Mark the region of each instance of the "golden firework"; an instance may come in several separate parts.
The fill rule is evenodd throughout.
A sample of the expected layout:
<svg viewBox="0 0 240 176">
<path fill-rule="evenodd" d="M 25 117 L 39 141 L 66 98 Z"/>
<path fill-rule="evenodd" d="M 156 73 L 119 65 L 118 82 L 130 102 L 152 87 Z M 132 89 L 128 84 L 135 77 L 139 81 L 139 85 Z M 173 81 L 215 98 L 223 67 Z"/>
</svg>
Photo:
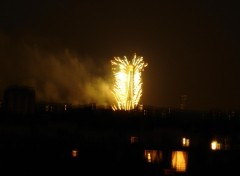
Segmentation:
<svg viewBox="0 0 240 176">
<path fill-rule="evenodd" d="M 116 101 L 116 104 L 112 105 L 113 110 L 131 110 L 135 108 L 138 104 L 141 96 L 142 96 L 142 79 L 141 74 L 144 69 L 148 64 L 143 62 L 143 57 L 139 57 L 135 53 L 133 58 L 130 62 L 125 55 L 123 58 L 117 57 L 113 57 L 115 58 L 111 61 L 113 74 L 114 78 L 114 84 L 112 92 Z"/>
</svg>

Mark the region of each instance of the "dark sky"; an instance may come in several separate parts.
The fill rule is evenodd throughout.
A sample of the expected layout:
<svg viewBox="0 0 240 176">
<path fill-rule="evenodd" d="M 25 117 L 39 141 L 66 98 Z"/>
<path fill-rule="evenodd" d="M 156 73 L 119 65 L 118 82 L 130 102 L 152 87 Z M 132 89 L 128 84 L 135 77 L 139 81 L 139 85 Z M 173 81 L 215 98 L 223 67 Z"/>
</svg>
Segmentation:
<svg viewBox="0 0 240 176">
<path fill-rule="evenodd" d="M 123 0 L 119 1 L 109 0 L 102 1 L 52 0 L 44 1 L 20 0 L 2 0 L 0 4 L 0 75 L 0 88 L 1 94 L 7 85 L 15 83 L 32 85 L 36 88 L 39 97 L 51 100 L 62 99 L 66 101 L 84 102 L 96 101 L 96 95 L 102 94 L 101 99 L 108 99 L 103 95 L 109 87 L 110 61 L 115 56 L 131 58 L 135 52 L 149 64 L 143 73 L 143 95 L 140 103 L 147 105 L 180 108 L 181 95 L 187 95 L 186 107 L 190 109 L 202 110 L 209 109 L 221 109 L 225 110 L 240 109 L 240 85 L 239 81 L 240 69 L 240 54 L 239 50 L 240 34 L 240 17 L 239 6 L 236 1 L 201 0 L 163 1 L 159 0 L 153 1 L 127 1 Z M 87 92 L 91 88 L 91 93 Z"/>
</svg>

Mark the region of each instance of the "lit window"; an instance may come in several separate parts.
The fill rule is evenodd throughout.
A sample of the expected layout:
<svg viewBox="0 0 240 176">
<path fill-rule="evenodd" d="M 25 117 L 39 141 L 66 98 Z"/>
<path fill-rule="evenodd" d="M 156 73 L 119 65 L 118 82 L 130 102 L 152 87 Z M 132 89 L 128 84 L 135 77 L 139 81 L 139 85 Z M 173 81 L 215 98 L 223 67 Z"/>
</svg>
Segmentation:
<svg viewBox="0 0 240 176">
<path fill-rule="evenodd" d="M 137 142 L 138 142 L 138 137 L 136 136 L 131 136 L 130 140 L 131 144 L 133 144 Z"/>
<path fill-rule="evenodd" d="M 218 141 L 214 140 L 211 142 L 211 149 L 214 150 L 220 150 L 221 149 L 221 145 Z"/>
<path fill-rule="evenodd" d="M 172 154 L 172 166 L 175 170 L 176 168 L 176 172 L 185 172 L 187 168 L 188 156 L 186 151 L 173 151 Z"/>
<path fill-rule="evenodd" d="M 74 149 L 76 150 L 72 150 L 72 154 L 71 154 L 73 158 L 77 157 L 78 155 L 78 150 Z"/>
<path fill-rule="evenodd" d="M 189 147 L 190 143 L 190 140 L 189 139 L 184 137 L 183 139 L 182 137 L 182 146 L 187 147 Z"/>
<path fill-rule="evenodd" d="M 160 163 L 162 160 L 163 156 L 162 151 L 158 150 L 145 150 L 144 153 L 145 158 L 148 163 Z"/>
<path fill-rule="evenodd" d="M 147 160 L 150 164 L 152 162 L 151 155 L 151 153 L 147 153 Z"/>
</svg>

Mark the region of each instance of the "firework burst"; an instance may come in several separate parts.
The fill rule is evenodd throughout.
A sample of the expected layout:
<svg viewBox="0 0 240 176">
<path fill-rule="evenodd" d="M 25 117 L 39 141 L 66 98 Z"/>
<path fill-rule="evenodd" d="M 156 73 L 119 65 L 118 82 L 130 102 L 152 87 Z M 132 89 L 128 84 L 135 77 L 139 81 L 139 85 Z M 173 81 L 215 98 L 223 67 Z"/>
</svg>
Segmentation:
<svg viewBox="0 0 240 176">
<path fill-rule="evenodd" d="M 117 103 L 112 106 L 113 110 L 131 110 L 135 108 L 138 104 L 141 96 L 142 96 L 142 81 L 141 74 L 144 69 L 148 64 L 143 62 L 143 57 L 139 57 L 135 53 L 133 58 L 130 62 L 125 55 L 123 58 L 117 57 L 113 57 L 115 58 L 111 61 L 113 74 L 114 78 L 114 84 L 112 92 Z"/>
</svg>

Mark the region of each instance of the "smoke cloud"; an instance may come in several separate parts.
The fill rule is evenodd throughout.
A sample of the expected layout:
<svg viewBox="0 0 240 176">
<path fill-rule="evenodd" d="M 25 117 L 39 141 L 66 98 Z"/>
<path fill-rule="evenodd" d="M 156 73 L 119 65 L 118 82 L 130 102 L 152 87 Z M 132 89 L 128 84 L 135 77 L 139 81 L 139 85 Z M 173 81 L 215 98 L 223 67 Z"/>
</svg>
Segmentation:
<svg viewBox="0 0 240 176">
<path fill-rule="evenodd" d="M 26 85 L 35 88 L 37 101 L 57 102 L 64 103 L 70 103 L 74 105 L 92 103 L 103 105 L 107 105 L 113 101 L 111 90 L 111 76 L 110 62 L 103 65 L 96 63 L 97 59 L 80 57 L 74 52 L 67 49 L 63 49 L 53 52 L 35 45 L 31 45 L 21 42 L 16 42 L 0 32 L 0 88 L 0 92 L 2 96 L 5 89 L 10 85 Z"/>
</svg>

